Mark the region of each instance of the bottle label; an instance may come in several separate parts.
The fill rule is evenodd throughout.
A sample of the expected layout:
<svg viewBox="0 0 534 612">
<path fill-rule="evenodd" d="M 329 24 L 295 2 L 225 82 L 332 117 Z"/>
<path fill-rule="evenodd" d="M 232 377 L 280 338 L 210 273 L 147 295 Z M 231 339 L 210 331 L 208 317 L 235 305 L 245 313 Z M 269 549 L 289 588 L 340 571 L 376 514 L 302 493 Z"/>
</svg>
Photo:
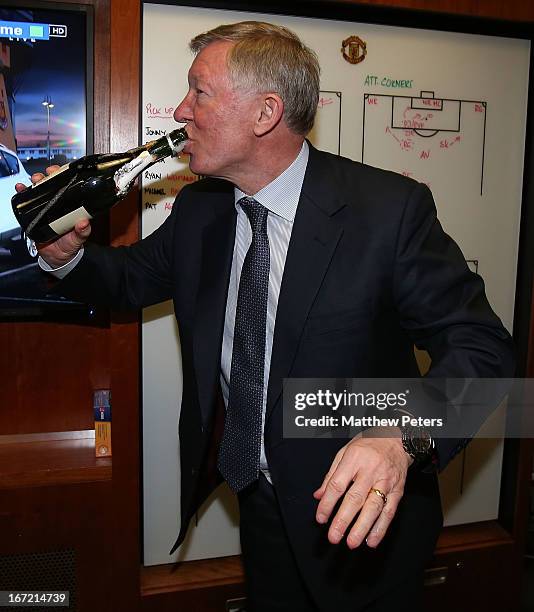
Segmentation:
<svg viewBox="0 0 534 612">
<path fill-rule="evenodd" d="M 72 211 L 50 223 L 49 226 L 57 235 L 62 235 L 73 229 L 77 222 L 84 219 L 91 219 L 92 217 L 86 209 L 82 206 L 77 209 Z"/>
<path fill-rule="evenodd" d="M 32 188 L 36 187 L 41 185 L 52 178 L 65 171 L 69 169 L 70 165 L 71 164 L 66 164 L 62 166 L 57 170 L 57 171 L 50 175 L 46 176 L 41 180 L 37 183 L 31 185 Z"/>
<path fill-rule="evenodd" d="M 117 189 L 118 195 L 124 195 L 128 190 L 133 180 L 146 168 L 151 165 L 156 161 L 155 157 L 145 150 L 134 159 L 120 167 L 114 174 L 114 179 Z"/>
</svg>

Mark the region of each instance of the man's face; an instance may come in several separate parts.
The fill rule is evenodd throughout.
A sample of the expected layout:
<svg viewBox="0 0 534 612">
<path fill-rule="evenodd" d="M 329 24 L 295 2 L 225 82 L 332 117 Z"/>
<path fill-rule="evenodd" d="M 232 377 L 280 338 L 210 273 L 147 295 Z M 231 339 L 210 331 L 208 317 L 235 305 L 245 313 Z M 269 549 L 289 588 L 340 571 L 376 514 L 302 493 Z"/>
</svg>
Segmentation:
<svg viewBox="0 0 534 612">
<path fill-rule="evenodd" d="M 199 174 L 222 177 L 235 182 L 243 171 L 243 164 L 250 156 L 251 148 L 254 144 L 253 125 L 255 96 L 234 90 L 228 74 L 226 58 L 232 43 L 226 42 L 216 42 L 205 47 L 194 60 L 188 74 L 189 91 L 174 113 L 175 121 L 187 123 L 186 128 L 190 139 L 183 152 L 190 154 L 190 168 L 194 173 Z"/>
</svg>

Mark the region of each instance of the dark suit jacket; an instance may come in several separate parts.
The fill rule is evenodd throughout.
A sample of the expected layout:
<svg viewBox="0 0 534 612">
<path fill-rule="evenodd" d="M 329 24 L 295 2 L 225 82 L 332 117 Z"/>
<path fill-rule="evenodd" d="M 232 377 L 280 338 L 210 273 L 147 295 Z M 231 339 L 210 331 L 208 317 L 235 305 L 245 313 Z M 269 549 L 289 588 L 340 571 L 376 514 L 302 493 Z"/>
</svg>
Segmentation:
<svg viewBox="0 0 534 612">
<path fill-rule="evenodd" d="M 429 189 L 409 179 L 310 148 L 309 161 L 294 224 L 279 297 L 268 390 L 265 435 L 266 454 L 286 525 L 297 559 L 315 596 L 328 609 L 344 609 L 335 602 L 339 593 L 348 589 L 361 601 L 369 600 L 379 591 L 401 580 L 406 572 L 420 571 L 431 555 L 442 524 L 437 475 L 411 470 L 396 517 L 383 543 L 375 551 L 366 547 L 350 552 L 345 545 L 331 546 L 326 541 L 326 529 L 314 521 L 316 503 L 311 494 L 320 484 L 338 449 L 347 441 L 338 439 L 284 439 L 282 432 L 282 381 L 284 377 L 413 377 L 418 375 L 412 345 L 428 350 L 432 359 L 432 377 L 486 377 L 513 376 L 512 341 L 487 303 L 481 278 L 470 272 L 457 245 L 441 229 Z M 182 527 L 173 551 L 182 542 L 191 516 L 216 483 L 214 467 L 218 429 L 213 423 L 221 416 L 219 379 L 221 347 L 227 290 L 234 242 L 236 217 L 232 184 L 207 178 L 183 189 L 165 223 L 149 237 L 128 248 L 108 249 L 88 246 L 79 266 L 59 284 L 60 292 L 94 302 L 96 297 L 116 308 L 140 308 L 172 297 L 180 332 L 183 366 L 183 394 L 180 422 Z M 465 444 L 467 440 L 437 440 L 441 470 Z"/>
</svg>

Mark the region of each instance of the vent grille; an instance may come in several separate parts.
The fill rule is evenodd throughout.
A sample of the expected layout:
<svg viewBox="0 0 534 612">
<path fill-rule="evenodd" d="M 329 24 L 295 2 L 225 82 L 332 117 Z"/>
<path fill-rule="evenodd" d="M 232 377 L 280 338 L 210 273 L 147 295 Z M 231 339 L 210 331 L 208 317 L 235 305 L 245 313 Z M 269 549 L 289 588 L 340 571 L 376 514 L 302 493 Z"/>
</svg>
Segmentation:
<svg viewBox="0 0 534 612">
<path fill-rule="evenodd" d="M 36 552 L 22 554 L 0 555 L 0 590 L 7 591 L 69 591 L 69 607 L 24 607 L 0 606 L 0 611 L 11 610 L 23 610 L 45 612 L 76 611 L 75 569 L 76 565 L 75 551 L 70 549 L 56 551 Z"/>
</svg>

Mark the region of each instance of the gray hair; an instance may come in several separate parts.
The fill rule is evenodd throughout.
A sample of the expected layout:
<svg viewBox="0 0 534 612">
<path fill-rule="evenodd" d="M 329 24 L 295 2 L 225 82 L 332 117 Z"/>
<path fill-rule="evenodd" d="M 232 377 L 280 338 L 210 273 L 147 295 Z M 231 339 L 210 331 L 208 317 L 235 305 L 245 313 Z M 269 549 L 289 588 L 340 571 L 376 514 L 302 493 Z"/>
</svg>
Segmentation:
<svg viewBox="0 0 534 612">
<path fill-rule="evenodd" d="M 304 136 L 312 129 L 319 99 L 319 80 L 320 68 L 316 53 L 309 48 L 291 31 L 284 27 L 258 21 L 245 21 L 233 24 L 221 25 L 192 39 L 189 46 L 192 52 L 197 54 L 209 44 L 219 41 L 227 41 L 235 43 L 228 55 L 228 66 L 230 78 L 234 87 L 253 92 L 276 92 L 284 102 L 284 118 L 287 125 L 293 132 Z"/>
</svg>

